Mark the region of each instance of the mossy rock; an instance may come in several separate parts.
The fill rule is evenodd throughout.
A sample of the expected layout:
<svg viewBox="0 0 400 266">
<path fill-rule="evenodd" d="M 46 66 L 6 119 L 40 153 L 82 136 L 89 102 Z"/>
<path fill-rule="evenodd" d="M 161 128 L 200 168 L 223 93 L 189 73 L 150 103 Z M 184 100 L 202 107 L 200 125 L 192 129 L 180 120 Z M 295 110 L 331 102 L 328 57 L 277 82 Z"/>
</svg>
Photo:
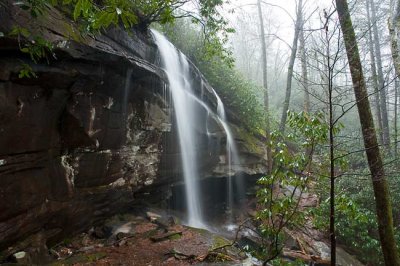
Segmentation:
<svg viewBox="0 0 400 266">
<path fill-rule="evenodd" d="M 263 143 L 253 135 L 247 131 L 235 126 L 234 125 L 235 132 L 237 135 L 237 137 L 243 141 L 243 145 L 247 152 L 257 154 L 264 154 L 264 149 L 262 148 L 266 145 L 262 145 L 265 143 Z"/>
<path fill-rule="evenodd" d="M 81 254 L 74 256 L 71 257 L 67 259 L 55 262 L 50 265 L 54 266 L 69 265 L 73 265 L 79 263 L 88 263 L 95 262 L 106 257 L 106 253 L 102 252 L 97 252 L 99 253 L 85 254 Z"/>
<path fill-rule="evenodd" d="M 185 226 L 192 231 L 196 232 L 203 236 L 209 236 L 210 234 L 210 232 L 209 231 L 205 229 L 192 227 L 188 226 Z"/>
<path fill-rule="evenodd" d="M 182 236 L 182 234 L 176 234 L 169 236 L 168 239 L 171 240 L 177 240 L 181 238 Z"/>
<path fill-rule="evenodd" d="M 229 241 L 229 240 L 225 238 L 220 236 L 214 235 L 212 239 L 212 244 L 211 249 L 214 249 L 228 245 L 232 244 L 231 243 L 231 241 Z"/>
</svg>

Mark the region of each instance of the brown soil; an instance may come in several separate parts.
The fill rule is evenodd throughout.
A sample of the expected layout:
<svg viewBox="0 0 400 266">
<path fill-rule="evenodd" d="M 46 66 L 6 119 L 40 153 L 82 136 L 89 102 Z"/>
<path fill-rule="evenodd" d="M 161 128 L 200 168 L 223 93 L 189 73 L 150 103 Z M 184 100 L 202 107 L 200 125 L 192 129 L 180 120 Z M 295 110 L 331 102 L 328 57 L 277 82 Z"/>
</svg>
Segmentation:
<svg viewBox="0 0 400 266">
<path fill-rule="evenodd" d="M 87 234 L 82 234 L 67 243 L 60 245 L 54 249 L 54 253 L 59 255 L 59 259 L 52 264 L 55 265 L 158 265 L 190 265 L 209 261 L 216 258 L 220 261 L 225 261 L 229 260 L 239 262 L 240 258 L 238 254 L 232 256 L 232 250 L 226 253 L 230 247 L 214 250 L 218 253 L 213 253 L 213 256 L 206 256 L 217 247 L 224 245 L 230 242 L 225 239 L 218 237 L 216 242 L 216 236 L 204 230 L 177 225 L 170 226 L 166 229 L 162 229 L 156 224 L 150 222 L 144 219 L 140 219 L 134 223 L 133 230 L 134 234 L 124 234 L 119 240 L 115 237 L 107 240 L 103 239 L 97 239 Z M 167 232 L 177 232 L 179 233 L 158 242 L 153 241 L 156 236 L 161 236 Z"/>
</svg>

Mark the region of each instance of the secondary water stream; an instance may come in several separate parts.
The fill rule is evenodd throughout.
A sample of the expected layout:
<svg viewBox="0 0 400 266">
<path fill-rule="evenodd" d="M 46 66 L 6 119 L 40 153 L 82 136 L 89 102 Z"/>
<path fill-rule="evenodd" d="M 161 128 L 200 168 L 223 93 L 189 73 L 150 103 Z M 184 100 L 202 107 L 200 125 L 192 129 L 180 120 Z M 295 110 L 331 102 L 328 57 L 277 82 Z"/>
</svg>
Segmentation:
<svg viewBox="0 0 400 266">
<path fill-rule="evenodd" d="M 228 165 L 228 169 L 233 173 L 228 173 L 228 199 L 227 199 L 229 215 L 229 223 L 231 223 L 233 218 L 232 216 L 232 212 L 234 204 L 233 200 L 234 186 L 232 176 L 235 173 L 233 167 L 238 167 L 240 163 L 237 148 L 234 140 L 233 135 L 227 123 L 226 115 L 224 106 L 222 101 L 216 92 L 214 91 L 217 98 L 217 113 L 220 119 L 220 121 L 226 133 L 226 149 Z"/>
</svg>

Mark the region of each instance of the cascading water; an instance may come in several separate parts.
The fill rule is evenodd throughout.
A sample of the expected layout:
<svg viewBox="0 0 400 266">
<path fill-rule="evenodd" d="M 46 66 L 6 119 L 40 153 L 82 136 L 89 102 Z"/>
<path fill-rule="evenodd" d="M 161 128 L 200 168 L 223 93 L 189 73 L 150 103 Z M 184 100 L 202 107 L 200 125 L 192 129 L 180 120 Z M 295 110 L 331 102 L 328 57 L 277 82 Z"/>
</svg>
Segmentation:
<svg viewBox="0 0 400 266">
<path fill-rule="evenodd" d="M 217 113 L 220 119 L 221 124 L 222 124 L 226 134 L 227 140 L 227 148 L 228 166 L 230 170 L 233 170 L 233 165 L 238 166 L 240 162 L 238 153 L 236 145 L 234 140 L 233 135 L 227 123 L 226 115 L 224 106 L 222 101 L 216 92 L 214 91 L 215 95 L 217 99 Z"/>
<path fill-rule="evenodd" d="M 196 154 L 194 148 L 196 144 L 194 137 L 194 127 L 197 118 L 194 109 L 195 105 L 190 92 L 189 64 L 185 56 L 181 53 L 161 34 L 153 30 L 152 32 L 160 52 L 163 66 L 167 74 L 169 82 L 169 86 L 175 110 L 175 115 L 178 131 L 185 186 L 188 216 L 188 225 L 200 228 L 206 228 L 203 218 L 200 200 L 200 195 L 198 187 L 196 183 L 198 180 L 198 170 Z"/>
<path fill-rule="evenodd" d="M 222 124 L 225 131 L 227 140 L 226 141 L 226 147 L 228 166 L 229 171 L 233 171 L 234 166 L 236 167 L 240 164 L 238 152 L 236 146 L 231 130 L 227 123 L 226 115 L 224 106 L 222 101 L 216 92 L 214 90 L 217 100 L 217 113 L 220 119 L 221 124 Z M 232 220 L 233 198 L 233 186 L 232 177 L 233 173 L 228 173 L 228 197 L 227 201 L 228 205 L 228 210 L 230 211 L 230 215 L 229 220 Z M 231 222 L 233 221 L 228 221 Z"/>
<path fill-rule="evenodd" d="M 175 111 L 175 116 L 177 125 L 185 185 L 185 190 L 187 203 L 188 219 L 187 223 L 191 226 L 201 228 L 208 228 L 203 219 L 201 204 L 201 196 L 197 184 L 199 177 L 196 152 L 195 128 L 200 122 L 195 111 L 197 106 L 200 106 L 207 111 L 207 116 L 212 115 L 216 116 L 209 107 L 200 99 L 195 96 L 191 90 L 190 78 L 189 63 L 185 56 L 180 52 L 162 35 L 153 29 L 152 31 L 155 41 L 159 49 L 163 67 L 167 74 L 169 82 L 169 87 Z M 223 103 L 214 90 L 218 103 L 217 110 L 217 117 L 225 131 L 227 138 L 227 156 L 229 171 L 233 172 L 233 165 L 237 166 L 239 163 L 239 158 L 232 134 L 227 122 Z M 229 173 L 228 196 L 228 207 L 230 211 L 233 206 L 233 186 L 231 178 L 232 173 Z M 206 123 L 207 135 L 208 133 L 208 126 Z"/>
</svg>

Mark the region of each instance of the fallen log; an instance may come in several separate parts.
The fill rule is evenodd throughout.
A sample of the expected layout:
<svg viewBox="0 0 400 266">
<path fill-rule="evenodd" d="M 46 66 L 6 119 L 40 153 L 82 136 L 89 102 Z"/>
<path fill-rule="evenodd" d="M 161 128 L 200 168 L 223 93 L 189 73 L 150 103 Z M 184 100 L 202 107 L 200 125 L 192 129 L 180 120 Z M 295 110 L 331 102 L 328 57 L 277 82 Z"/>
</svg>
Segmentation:
<svg viewBox="0 0 400 266">
<path fill-rule="evenodd" d="M 301 251 L 287 250 L 283 250 L 283 256 L 287 258 L 297 260 L 295 259 L 300 259 L 307 262 L 312 262 L 323 265 L 330 265 L 330 260 L 323 259 L 320 257 L 319 256 L 306 254 Z"/>
</svg>

